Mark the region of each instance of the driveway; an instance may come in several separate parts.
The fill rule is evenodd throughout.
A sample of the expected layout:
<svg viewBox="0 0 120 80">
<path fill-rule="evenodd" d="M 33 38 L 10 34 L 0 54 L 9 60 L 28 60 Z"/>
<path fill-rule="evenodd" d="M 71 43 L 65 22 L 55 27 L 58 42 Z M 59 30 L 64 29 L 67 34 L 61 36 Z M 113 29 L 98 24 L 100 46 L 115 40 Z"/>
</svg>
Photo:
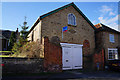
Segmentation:
<svg viewBox="0 0 120 80">
<path fill-rule="evenodd" d="M 2 80 L 39 80 L 43 79 L 48 80 L 59 79 L 57 78 L 64 80 L 62 79 L 69 80 L 73 80 L 71 79 L 80 80 L 92 80 L 90 79 L 95 80 L 100 80 L 98 79 L 102 80 L 100 79 L 104 80 L 108 80 L 106 79 L 111 80 L 120 80 L 120 72 L 108 71 L 103 71 L 89 72 L 81 72 L 77 70 L 78 71 L 64 71 L 60 73 L 53 74 L 41 75 L 33 75 L 27 76 L 29 75 L 25 76 L 26 75 L 22 76 L 21 75 L 13 76 L 4 76 Z"/>
</svg>

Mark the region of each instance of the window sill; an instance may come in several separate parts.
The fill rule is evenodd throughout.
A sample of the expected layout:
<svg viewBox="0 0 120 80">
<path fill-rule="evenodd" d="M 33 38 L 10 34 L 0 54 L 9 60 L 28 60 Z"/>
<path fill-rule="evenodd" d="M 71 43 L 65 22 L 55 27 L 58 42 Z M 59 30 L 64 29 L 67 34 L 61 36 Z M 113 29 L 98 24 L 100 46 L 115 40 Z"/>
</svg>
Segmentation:
<svg viewBox="0 0 120 80">
<path fill-rule="evenodd" d="M 119 60 L 117 59 L 107 59 L 110 60 Z"/>
<path fill-rule="evenodd" d="M 109 42 L 112 43 L 116 43 L 114 42 Z"/>
<path fill-rule="evenodd" d="M 68 26 L 76 27 L 78 25 L 74 25 L 68 24 Z"/>
</svg>

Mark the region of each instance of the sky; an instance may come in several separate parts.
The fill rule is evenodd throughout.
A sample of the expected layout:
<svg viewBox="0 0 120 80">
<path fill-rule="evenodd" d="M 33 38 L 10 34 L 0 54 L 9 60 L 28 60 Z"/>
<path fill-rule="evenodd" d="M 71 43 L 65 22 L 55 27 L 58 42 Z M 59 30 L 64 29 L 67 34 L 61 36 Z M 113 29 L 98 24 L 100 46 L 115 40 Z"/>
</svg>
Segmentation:
<svg viewBox="0 0 120 80">
<path fill-rule="evenodd" d="M 28 30 L 30 29 L 39 16 L 40 16 L 46 13 L 63 6 L 70 3 L 71 2 L 2 2 L 2 27 L 0 27 L 0 29 L 9 30 L 15 31 L 18 27 L 20 32 L 21 28 L 22 27 L 18 25 L 23 25 L 25 15 L 27 17 L 26 20 L 28 24 L 29 28 Z M 118 30 L 118 2 L 74 2 L 77 7 L 81 10 L 90 21 L 94 24 L 102 23 L 114 29 Z"/>
</svg>

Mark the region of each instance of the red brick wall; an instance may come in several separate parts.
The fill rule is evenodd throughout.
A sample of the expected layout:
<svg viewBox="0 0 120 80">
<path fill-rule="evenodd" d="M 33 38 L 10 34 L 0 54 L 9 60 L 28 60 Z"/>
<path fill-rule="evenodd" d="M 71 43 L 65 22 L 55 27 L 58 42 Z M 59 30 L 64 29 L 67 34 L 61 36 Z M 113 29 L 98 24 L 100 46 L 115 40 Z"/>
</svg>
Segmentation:
<svg viewBox="0 0 120 80">
<path fill-rule="evenodd" d="M 50 72 L 61 72 L 62 70 L 62 50 L 61 46 L 56 45 L 52 43 L 49 41 L 48 37 L 45 37 L 44 40 L 44 67 L 45 71 Z"/>
<path fill-rule="evenodd" d="M 104 49 L 103 49 L 100 51 L 95 53 L 94 56 L 94 67 L 96 70 L 103 70 L 104 68 Z M 98 68 L 97 66 L 99 62 L 99 69 Z"/>
<path fill-rule="evenodd" d="M 83 45 L 83 54 L 85 55 L 89 55 L 90 53 L 90 44 L 88 40 L 84 40 Z"/>
</svg>

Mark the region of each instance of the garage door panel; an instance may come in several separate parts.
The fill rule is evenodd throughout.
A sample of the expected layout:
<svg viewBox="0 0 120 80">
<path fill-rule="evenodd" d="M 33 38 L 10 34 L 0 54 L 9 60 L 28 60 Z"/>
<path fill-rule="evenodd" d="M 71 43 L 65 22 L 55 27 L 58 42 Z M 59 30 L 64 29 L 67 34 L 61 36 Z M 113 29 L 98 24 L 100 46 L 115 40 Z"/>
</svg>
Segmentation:
<svg viewBox="0 0 120 80">
<path fill-rule="evenodd" d="M 72 69 L 71 62 L 72 64 L 71 60 L 71 56 L 72 58 L 71 53 L 71 47 L 63 47 L 63 60 L 62 58 L 63 62 L 63 67 L 64 71 L 66 69 Z"/>
<path fill-rule="evenodd" d="M 73 63 L 74 61 L 73 65 L 73 69 L 81 69 L 82 67 L 82 48 L 80 47 L 73 47 Z"/>
<path fill-rule="evenodd" d="M 69 44 L 64 44 L 66 45 L 62 46 L 62 57 L 63 55 L 62 60 L 63 66 L 63 70 L 74 69 L 81 69 L 82 67 L 82 46 L 75 45 L 71 44 L 73 45 Z"/>
</svg>

